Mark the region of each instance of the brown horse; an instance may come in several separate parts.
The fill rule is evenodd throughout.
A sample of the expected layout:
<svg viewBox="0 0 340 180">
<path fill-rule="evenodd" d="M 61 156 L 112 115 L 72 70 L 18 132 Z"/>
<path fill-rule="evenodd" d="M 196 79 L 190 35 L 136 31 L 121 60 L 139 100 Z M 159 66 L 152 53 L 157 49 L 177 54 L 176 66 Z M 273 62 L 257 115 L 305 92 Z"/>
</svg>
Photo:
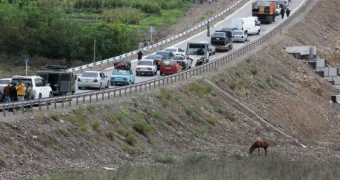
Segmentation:
<svg viewBox="0 0 340 180">
<path fill-rule="evenodd" d="M 258 148 L 258 155 L 260 155 L 260 148 L 263 148 L 265 152 L 265 156 L 267 156 L 267 152 L 268 144 L 265 140 L 257 140 L 250 148 L 250 154 L 252 154 L 255 149 Z"/>
</svg>

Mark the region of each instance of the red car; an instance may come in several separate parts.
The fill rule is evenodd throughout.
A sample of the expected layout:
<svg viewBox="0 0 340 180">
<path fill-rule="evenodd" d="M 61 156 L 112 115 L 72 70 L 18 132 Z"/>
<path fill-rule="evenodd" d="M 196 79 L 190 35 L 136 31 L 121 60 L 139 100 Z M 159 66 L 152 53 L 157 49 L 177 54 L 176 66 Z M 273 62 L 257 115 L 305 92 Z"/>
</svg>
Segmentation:
<svg viewBox="0 0 340 180">
<path fill-rule="evenodd" d="M 182 71 L 182 66 L 178 64 L 180 63 L 175 60 L 163 60 L 160 67 L 160 75 L 170 74 L 174 74 L 179 72 Z"/>
</svg>

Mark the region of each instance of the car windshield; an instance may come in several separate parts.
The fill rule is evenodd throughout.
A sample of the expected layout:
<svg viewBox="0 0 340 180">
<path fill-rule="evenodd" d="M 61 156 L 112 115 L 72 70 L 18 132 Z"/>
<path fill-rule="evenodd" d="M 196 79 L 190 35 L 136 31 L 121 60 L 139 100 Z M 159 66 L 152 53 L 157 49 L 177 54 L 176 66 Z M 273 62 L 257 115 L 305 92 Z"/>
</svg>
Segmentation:
<svg viewBox="0 0 340 180">
<path fill-rule="evenodd" d="M 175 65 L 175 61 L 170 61 L 166 60 L 162 62 L 162 64 L 167 65 Z"/>
<path fill-rule="evenodd" d="M 150 55 L 145 58 L 147 59 L 160 60 L 162 58 L 160 56 L 156 56 Z"/>
<path fill-rule="evenodd" d="M 129 75 L 130 73 L 131 72 L 127 70 L 115 69 L 114 69 L 112 74 L 115 75 Z"/>
<path fill-rule="evenodd" d="M 8 84 L 10 81 L 11 80 L 0 80 L 0 84 Z"/>
<path fill-rule="evenodd" d="M 163 51 L 174 52 L 178 51 L 176 50 L 178 49 L 169 48 L 168 49 L 164 49 Z"/>
<path fill-rule="evenodd" d="M 221 32 L 215 32 L 213 35 L 213 37 L 225 37 L 225 33 Z"/>
<path fill-rule="evenodd" d="M 282 5 L 280 4 L 284 5 L 286 3 L 283 1 L 275 1 L 276 6 L 277 5 Z"/>
<path fill-rule="evenodd" d="M 17 84 L 19 79 L 21 82 L 21 83 L 25 84 L 29 84 L 27 83 L 32 84 L 32 80 L 31 79 L 17 78 L 16 79 L 12 79 L 11 83 L 13 83 Z"/>
<path fill-rule="evenodd" d="M 168 58 L 169 57 L 169 53 L 167 52 L 157 52 L 156 54 L 162 55 L 163 57 Z"/>
<path fill-rule="evenodd" d="M 234 31 L 234 35 L 243 35 L 243 32 L 241 31 Z"/>
<path fill-rule="evenodd" d="M 174 59 L 177 60 L 184 60 L 184 57 L 182 56 L 175 56 Z"/>
<path fill-rule="evenodd" d="M 80 76 L 83 77 L 98 77 L 98 73 L 94 72 L 85 72 Z"/>
<path fill-rule="evenodd" d="M 139 62 L 138 60 L 138 65 L 151 65 L 154 63 L 151 61 L 144 61 L 140 60 Z"/>
</svg>

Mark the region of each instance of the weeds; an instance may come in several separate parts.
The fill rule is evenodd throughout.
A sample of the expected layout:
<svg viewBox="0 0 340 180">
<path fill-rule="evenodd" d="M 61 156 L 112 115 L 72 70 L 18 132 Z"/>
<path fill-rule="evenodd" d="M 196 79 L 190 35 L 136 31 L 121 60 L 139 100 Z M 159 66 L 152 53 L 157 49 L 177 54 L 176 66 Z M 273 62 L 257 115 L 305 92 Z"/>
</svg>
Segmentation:
<svg viewBox="0 0 340 180">
<path fill-rule="evenodd" d="M 142 10 L 133 8 L 127 7 L 121 7 L 123 8 L 119 8 L 104 10 L 103 15 L 103 21 L 110 23 L 115 23 L 132 24 L 136 24 L 136 25 L 140 23 L 141 15 L 141 11 Z"/>
<path fill-rule="evenodd" d="M 131 146 L 136 146 L 137 144 L 137 140 L 136 136 L 131 133 L 127 133 L 126 136 L 126 143 Z"/>
<path fill-rule="evenodd" d="M 40 112 L 36 112 L 35 115 L 35 119 L 40 121 L 43 120 L 43 114 Z"/>
<path fill-rule="evenodd" d="M 123 106 L 122 108 L 121 106 L 120 111 L 124 116 L 129 117 L 130 117 L 130 115 L 129 111 L 127 111 Z"/>
<path fill-rule="evenodd" d="M 258 85 L 261 89 L 265 89 L 266 87 L 264 83 L 263 83 L 261 79 L 257 79 L 257 83 Z"/>
<path fill-rule="evenodd" d="M 0 165 L 1 167 L 5 167 L 6 165 L 6 158 L 5 157 L 0 155 Z"/>
<path fill-rule="evenodd" d="M 235 90 L 237 86 L 237 83 L 234 81 L 230 82 L 229 85 L 230 89 Z"/>
<path fill-rule="evenodd" d="M 243 78 L 244 74 L 243 72 L 237 72 L 235 73 L 238 77 Z"/>
<path fill-rule="evenodd" d="M 224 77 L 220 77 L 220 81 L 223 82 L 225 82 L 225 78 Z"/>
<path fill-rule="evenodd" d="M 208 125 L 201 125 L 200 128 L 200 130 L 206 134 L 209 133 L 210 130 Z"/>
<path fill-rule="evenodd" d="M 67 129 L 61 126 L 58 127 L 58 132 L 65 136 L 67 136 Z"/>
<path fill-rule="evenodd" d="M 211 94 L 214 98 L 215 97 L 217 96 L 216 92 L 212 91 L 214 92 L 211 92 Z"/>
<path fill-rule="evenodd" d="M 71 115 L 69 115 L 66 117 L 66 121 L 70 122 L 72 124 L 76 123 L 75 122 L 75 118 Z"/>
<path fill-rule="evenodd" d="M 215 126 L 217 122 L 216 117 L 217 116 L 212 116 L 209 118 L 208 119 L 209 124 L 213 125 L 214 126 Z"/>
<path fill-rule="evenodd" d="M 194 154 L 192 155 L 191 155 L 184 159 L 185 164 L 187 164 L 194 165 L 207 158 L 207 155 L 203 154 Z"/>
<path fill-rule="evenodd" d="M 59 114 L 55 113 L 57 112 L 52 112 L 50 116 L 53 120 L 59 122 L 61 118 L 60 118 Z"/>
<path fill-rule="evenodd" d="M 250 68 L 250 72 L 254 75 L 257 75 L 258 73 L 257 69 L 255 67 L 251 67 L 253 68 Z"/>
<path fill-rule="evenodd" d="M 136 154 L 137 150 L 136 147 L 135 147 L 128 145 L 125 144 L 125 146 L 124 144 L 122 149 L 124 149 L 122 150 L 129 153 L 130 154 Z"/>
<path fill-rule="evenodd" d="M 90 126 L 91 126 L 93 130 L 98 130 L 99 126 L 100 126 L 100 122 L 97 120 L 95 120 L 91 122 Z"/>
<path fill-rule="evenodd" d="M 170 100 L 172 96 L 170 92 L 164 88 L 161 88 L 160 91 L 161 92 L 160 99 L 163 107 L 165 107 L 165 108 L 169 106 L 169 100 Z"/>
<path fill-rule="evenodd" d="M 117 133 L 123 136 L 126 136 L 127 132 L 127 130 L 120 127 L 119 126 L 116 130 Z"/>
<path fill-rule="evenodd" d="M 220 114 L 223 114 L 224 112 L 221 108 L 217 108 L 215 111 Z"/>
<path fill-rule="evenodd" d="M 196 110 L 194 107 L 188 107 L 190 108 L 186 108 L 185 111 L 188 116 L 193 116 L 195 114 Z"/>
<path fill-rule="evenodd" d="M 171 163 L 172 163 L 176 160 L 175 159 L 171 154 L 157 154 L 155 157 L 155 161 L 158 162 L 166 164 Z"/>
<path fill-rule="evenodd" d="M 92 104 L 86 106 L 87 111 L 91 112 L 92 113 L 96 111 L 96 106 Z"/>
<path fill-rule="evenodd" d="M 175 96 L 174 99 L 175 101 L 179 101 L 181 98 L 181 96 Z"/>
<path fill-rule="evenodd" d="M 266 79 L 266 83 L 269 84 L 271 84 L 272 80 L 272 78 L 268 77 Z"/>
<path fill-rule="evenodd" d="M 112 131 L 107 131 L 105 134 L 106 137 L 113 141 L 114 139 L 114 132 Z"/>
<path fill-rule="evenodd" d="M 194 82 L 190 83 L 189 82 L 188 89 L 190 92 L 194 92 L 197 96 L 201 98 L 202 97 L 206 94 L 211 92 L 212 91 L 212 87 L 210 86 L 205 86 L 201 84 Z"/>
<path fill-rule="evenodd" d="M 146 135 L 145 134 L 148 132 L 152 131 L 152 126 L 149 124 L 144 120 L 140 120 L 136 121 L 133 125 L 133 127 L 138 133 Z"/>
<path fill-rule="evenodd" d="M 245 159 L 245 157 L 239 154 L 234 154 L 233 156 L 236 158 L 234 159 L 241 160 Z"/>
<path fill-rule="evenodd" d="M 165 115 L 164 115 L 159 112 L 155 112 L 154 115 L 157 119 L 163 121 L 167 124 L 170 125 L 172 125 L 172 121 Z"/>
<path fill-rule="evenodd" d="M 251 57 L 250 59 L 249 57 L 246 61 L 247 63 L 251 63 L 252 61 Z"/>
</svg>

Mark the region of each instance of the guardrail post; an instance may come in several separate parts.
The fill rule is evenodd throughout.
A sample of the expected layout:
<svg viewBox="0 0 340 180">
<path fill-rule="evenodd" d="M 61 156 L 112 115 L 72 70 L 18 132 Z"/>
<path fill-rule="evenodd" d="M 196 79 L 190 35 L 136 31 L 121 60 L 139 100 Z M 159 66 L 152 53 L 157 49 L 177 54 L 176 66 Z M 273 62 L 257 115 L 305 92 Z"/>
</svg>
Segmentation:
<svg viewBox="0 0 340 180">
<path fill-rule="evenodd" d="M 121 97 L 121 89 L 119 89 L 119 97 Z"/>
<path fill-rule="evenodd" d="M 39 99 L 39 111 L 41 111 L 41 99 Z"/>
<path fill-rule="evenodd" d="M 72 103 L 71 105 L 72 102 L 72 98 L 69 98 L 69 105 L 71 108 Z"/>
<path fill-rule="evenodd" d="M 110 91 L 108 91 L 108 99 L 110 99 Z"/>
<path fill-rule="evenodd" d="M 85 96 L 83 94 L 83 103 L 85 103 Z"/>
<path fill-rule="evenodd" d="M 24 113 L 24 102 L 21 102 L 21 108 L 23 115 Z"/>
<path fill-rule="evenodd" d="M 98 93 L 94 94 L 96 95 L 96 102 L 98 102 Z"/>
<path fill-rule="evenodd" d="M 64 108 L 64 99 L 62 99 L 62 108 Z"/>
<path fill-rule="evenodd" d="M 139 90 L 140 88 L 140 92 L 142 92 L 142 85 L 141 83 Z"/>
<path fill-rule="evenodd" d="M 170 75 L 170 83 L 172 84 L 173 83 L 173 79 Z"/>
<path fill-rule="evenodd" d="M 15 115 L 16 109 L 15 110 L 15 105 L 14 104 L 12 105 L 13 115 Z"/>
<path fill-rule="evenodd" d="M 127 93 L 127 88 L 124 88 L 125 92 L 124 95 L 125 93 L 125 97 Z"/>
<path fill-rule="evenodd" d="M 33 113 L 33 102 L 31 100 L 30 105 L 30 107 Z"/>
<path fill-rule="evenodd" d="M 47 101 L 47 107 L 46 105 L 48 111 L 49 109 L 49 101 Z M 32 105 L 32 104 L 31 103 L 31 105 Z M 31 107 L 32 109 L 32 106 Z"/>
<path fill-rule="evenodd" d="M 147 89 L 147 84 L 143 84 L 145 85 L 145 92 Z"/>
<path fill-rule="evenodd" d="M 156 81 L 154 81 L 154 88 L 156 88 Z"/>
<path fill-rule="evenodd" d="M 158 81 L 158 87 L 162 86 L 160 84 L 160 78 Z"/>
<path fill-rule="evenodd" d="M 89 97 L 90 103 L 92 103 L 92 95 L 91 94 L 89 95 L 90 99 Z"/>
<path fill-rule="evenodd" d="M 167 76 L 167 84 L 169 84 L 169 78 Z"/>
<path fill-rule="evenodd" d="M 104 101 L 104 92 L 102 92 L 102 101 Z"/>
<path fill-rule="evenodd" d="M 132 93 L 132 86 L 130 86 L 130 96 Z"/>
<path fill-rule="evenodd" d="M 113 96 L 115 99 L 116 94 L 116 90 L 114 91 L 113 92 Z"/>
<path fill-rule="evenodd" d="M 149 89 L 151 89 L 151 82 L 149 82 Z"/>
<path fill-rule="evenodd" d="M 57 99 L 55 99 L 54 102 L 54 109 L 58 108 L 57 107 Z"/>
<path fill-rule="evenodd" d="M 7 106 L 3 105 L 3 116 L 6 117 L 6 107 Z"/>
</svg>

